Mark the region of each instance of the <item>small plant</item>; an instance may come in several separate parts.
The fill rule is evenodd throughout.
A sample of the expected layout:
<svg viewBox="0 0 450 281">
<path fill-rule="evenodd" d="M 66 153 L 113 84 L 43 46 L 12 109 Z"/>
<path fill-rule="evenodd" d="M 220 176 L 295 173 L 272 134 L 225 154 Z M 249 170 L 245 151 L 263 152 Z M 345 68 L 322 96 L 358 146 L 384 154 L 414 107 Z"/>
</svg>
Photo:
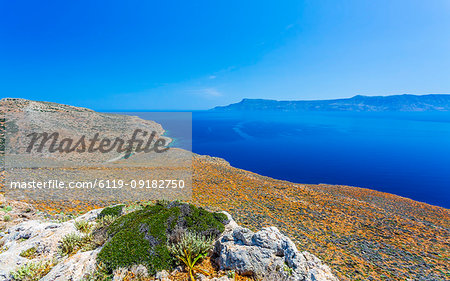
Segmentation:
<svg viewBox="0 0 450 281">
<path fill-rule="evenodd" d="M 284 264 L 283 269 L 283 271 L 287 272 L 289 276 L 292 276 L 293 272 L 293 268 L 290 267 L 286 264 Z"/>
<path fill-rule="evenodd" d="M 185 232 L 181 237 L 180 241 L 169 246 L 169 250 L 171 253 L 173 255 L 185 265 L 188 270 L 191 281 L 195 281 L 194 275 L 194 271 L 197 270 L 204 274 L 209 275 L 209 274 L 199 269 L 194 269 L 196 263 L 202 260 L 206 256 L 208 252 L 212 247 L 213 241 L 211 238 L 207 238 L 199 234 L 190 232 Z"/>
<path fill-rule="evenodd" d="M 2 240 L 0 242 L 0 254 L 8 250 L 8 248 L 9 247 L 5 246 L 5 242 L 6 241 Z"/>
<path fill-rule="evenodd" d="M 117 216 L 107 215 L 104 216 L 96 219 L 96 224 L 95 228 L 100 228 L 108 226 L 112 224 L 117 218 Z"/>
<path fill-rule="evenodd" d="M 158 205 L 165 207 L 167 207 L 169 205 L 170 201 L 163 199 L 161 200 L 157 200 L 155 204 Z"/>
<path fill-rule="evenodd" d="M 77 230 L 81 232 L 86 234 L 90 232 L 92 229 L 92 224 L 85 220 L 77 220 L 79 221 L 75 221 L 74 225 Z"/>
<path fill-rule="evenodd" d="M 123 214 L 125 214 L 138 210 L 142 210 L 144 206 L 140 203 L 133 203 L 135 204 L 131 204 L 123 208 Z"/>
<path fill-rule="evenodd" d="M 9 247 L 7 246 L 3 246 L 1 247 L 0 248 L 0 254 L 4 252 L 8 251 Z"/>
<path fill-rule="evenodd" d="M 81 235 L 78 234 L 74 232 L 64 236 L 60 242 L 60 251 L 61 255 L 70 255 L 74 254 L 80 250 L 83 251 L 87 251 L 95 249 L 97 246 L 94 242 L 91 234 Z"/>
<path fill-rule="evenodd" d="M 81 251 L 88 251 L 96 249 L 98 246 L 94 241 L 93 236 L 90 234 L 86 234 L 86 235 L 82 237 L 81 246 Z"/>
<path fill-rule="evenodd" d="M 74 254 L 79 250 L 80 250 L 83 245 L 83 237 L 74 232 L 64 236 L 60 242 L 61 244 L 61 254 L 64 255 L 69 255 Z"/>
<path fill-rule="evenodd" d="M 27 281 L 36 281 L 40 279 L 44 276 L 50 271 L 54 264 L 50 261 L 46 261 L 42 262 L 39 262 L 35 263 L 31 262 L 21 266 L 15 271 L 11 273 L 12 276 L 14 280 Z"/>
<path fill-rule="evenodd" d="M 3 219 L 6 223 L 7 222 L 11 221 L 11 216 L 9 215 L 4 215 Z"/>
<path fill-rule="evenodd" d="M 227 277 L 229 278 L 233 278 L 234 279 L 236 275 L 235 271 L 233 270 L 229 271 L 227 271 Z"/>
<path fill-rule="evenodd" d="M 4 207 L 3 206 L 2 211 L 7 212 L 13 211 L 12 210 L 12 206 L 6 206 L 8 207 Z"/>
<path fill-rule="evenodd" d="M 56 215 L 56 221 L 60 223 L 63 223 L 68 221 L 72 219 L 74 219 L 75 216 L 72 214 L 65 214 L 64 212 L 60 212 L 62 213 Z"/>
<path fill-rule="evenodd" d="M 28 249 L 21 252 L 20 255 L 21 257 L 30 258 L 34 258 L 36 255 L 36 251 L 37 251 L 36 247 L 32 247 Z"/>
</svg>

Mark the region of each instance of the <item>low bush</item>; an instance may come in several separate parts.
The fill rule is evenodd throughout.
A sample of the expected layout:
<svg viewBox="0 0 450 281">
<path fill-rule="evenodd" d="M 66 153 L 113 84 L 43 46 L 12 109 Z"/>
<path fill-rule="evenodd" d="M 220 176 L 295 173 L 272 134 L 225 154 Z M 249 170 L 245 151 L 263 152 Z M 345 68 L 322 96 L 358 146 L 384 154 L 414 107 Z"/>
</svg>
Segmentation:
<svg viewBox="0 0 450 281">
<path fill-rule="evenodd" d="M 171 270 L 175 264 L 175 260 L 170 253 L 168 246 L 168 240 L 178 240 L 170 238 L 181 230 L 193 232 L 203 236 L 214 238 L 221 234 L 224 229 L 224 223 L 227 217 L 220 214 L 212 213 L 193 205 L 176 202 L 169 203 L 150 205 L 138 210 L 118 218 L 108 227 L 107 232 L 109 239 L 104 245 L 98 256 L 97 260 L 105 265 L 105 266 L 110 273 L 115 269 L 121 267 L 128 267 L 135 264 L 142 264 L 147 267 L 149 274 L 154 275 L 157 271 L 166 270 Z"/>
<path fill-rule="evenodd" d="M 21 252 L 20 255 L 21 257 L 30 258 L 34 258 L 36 255 L 36 251 L 37 251 L 36 247 L 32 247 L 28 249 Z"/>
<path fill-rule="evenodd" d="M 2 207 L 1 210 L 6 213 L 7 212 L 8 212 L 12 211 L 12 207 L 10 206 L 5 206 L 7 207 Z"/>
<path fill-rule="evenodd" d="M 5 239 L 1 240 L 0 241 L 0 254 L 8 250 L 8 248 L 9 247 L 5 246 Z"/>
<path fill-rule="evenodd" d="M 96 223 L 95 228 L 97 229 L 109 226 L 110 225 L 117 219 L 117 216 L 110 215 L 106 215 L 96 219 Z"/>
<path fill-rule="evenodd" d="M 70 255 L 75 253 L 81 248 L 82 244 L 83 237 L 76 233 L 70 233 L 63 237 L 60 243 L 61 254 L 64 255 Z"/>
<path fill-rule="evenodd" d="M 74 225 L 76 229 L 82 233 L 88 234 L 92 230 L 93 226 L 92 224 L 85 220 L 77 220 L 79 221 L 75 221 Z"/>
<path fill-rule="evenodd" d="M 35 281 L 39 280 L 49 272 L 54 265 L 53 262 L 49 261 L 44 261 L 42 262 L 32 262 L 25 264 L 21 266 L 15 271 L 11 273 L 12 276 L 14 280 L 27 281 Z"/>
<path fill-rule="evenodd" d="M 122 212 L 125 205 L 121 204 L 120 205 L 116 205 L 107 207 L 102 210 L 97 217 L 97 218 L 101 218 L 105 216 L 114 216 L 118 217 L 118 216 L 122 215 Z"/>
<path fill-rule="evenodd" d="M 193 232 L 186 232 L 181 236 L 180 241 L 173 244 L 169 245 L 169 250 L 171 254 L 181 262 L 187 268 L 191 281 L 195 281 L 194 275 L 195 267 L 196 263 L 201 261 L 207 254 L 212 247 L 214 240 Z M 204 273 L 203 270 L 199 272 Z"/>
<path fill-rule="evenodd" d="M 92 250 L 96 248 L 95 242 L 94 244 L 93 242 L 92 235 L 80 235 L 74 232 L 64 236 L 60 242 L 60 251 L 61 255 L 70 255 L 74 254 L 80 250 L 85 251 Z"/>
</svg>

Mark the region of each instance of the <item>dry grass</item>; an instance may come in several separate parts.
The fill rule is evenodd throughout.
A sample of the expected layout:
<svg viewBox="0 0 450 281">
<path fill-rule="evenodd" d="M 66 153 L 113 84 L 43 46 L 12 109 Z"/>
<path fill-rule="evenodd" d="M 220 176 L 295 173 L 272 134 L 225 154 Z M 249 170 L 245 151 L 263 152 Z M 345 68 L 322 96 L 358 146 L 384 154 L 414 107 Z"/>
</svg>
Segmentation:
<svg viewBox="0 0 450 281">
<path fill-rule="evenodd" d="M 200 158 L 194 160 L 194 186 L 193 203 L 216 210 L 228 210 L 240 224 L 255 230 L 265 226 L 276 226 L 295 241 L 298 248 L 315 254 L 331 267 L 334 273 L 342 280 L 380 280 L 384 279 L 401 280 L 426 278 L 437 280 L 446 280 L 450 274 L 448 263 L 450 259 L 450 210 L 414 201 L 394 195 L 356 187 L 321 185 L 304 185 L 276 180 L 234 168 L 219 162 L 205 160 Z"/>
<path fill-rule="evenodd" d="M 196 266 L 196 268 L 208 273 L 210 278 L 215 277 L 227 276 L 227 273 L 222 271 L 218 271 L 215 265 L 211 260 L 210 257 L 206 257 L 208 258 L 203 259 L 201 263 Z M 188 273 L 189 272 L 185 271 L 183 272 L 179 272 L 174 275 L 175 276 L 170 276 L 170 280 L 177 281 L 188 281 L 189 279 Z M 254 278 L 245 276 L 241 276 L 236 274 L 234 278 L 234 280 L 239 281 L 251 281 L 255 280 Z"/>
</svg>

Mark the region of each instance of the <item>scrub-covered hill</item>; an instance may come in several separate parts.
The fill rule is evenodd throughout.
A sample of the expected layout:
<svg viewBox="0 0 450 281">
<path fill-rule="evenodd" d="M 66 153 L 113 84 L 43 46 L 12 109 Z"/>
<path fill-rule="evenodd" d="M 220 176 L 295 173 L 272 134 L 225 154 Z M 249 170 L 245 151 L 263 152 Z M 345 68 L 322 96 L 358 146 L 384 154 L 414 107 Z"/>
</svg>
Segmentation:
<svg viewBox="0 0 450 281">
<path fill-rule="evenodd" d="M 240 224 L 256 229 L 266 226 L 275 225 L 294 240 L 298 247 L 315 254 L 331 267 L 335 274 L 342 280 L 448 280 L 450 273 L 448 266 L 450 259 L 450 210 L 415 201 L 394 195 L 356 187 L 327 185 L 312 185 L 298 184 L 277 180 L 232 167 L 222 159 L 201 156 L 194 160 L 194 186 L 193 203 L 213 208 L 229 210 Z"/>
</svg>

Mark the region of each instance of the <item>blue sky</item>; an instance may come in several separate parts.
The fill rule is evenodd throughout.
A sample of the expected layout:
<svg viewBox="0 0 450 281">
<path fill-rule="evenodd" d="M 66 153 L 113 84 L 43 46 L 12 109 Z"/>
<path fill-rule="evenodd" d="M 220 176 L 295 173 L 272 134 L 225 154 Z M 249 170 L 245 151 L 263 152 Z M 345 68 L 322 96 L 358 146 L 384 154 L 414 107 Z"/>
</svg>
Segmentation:
<svg viewBox="0 0 450 281">
<path fill-rule="evenodd" d="M 58 102 L 101 110 L 204 109 L 239 101 L 243 98 L 298 99 L 320 99 L 348 97 L 358 94 L 369 95 L 450 93 L 450 0 L 416 0 L 294 1 L 95 1 L 12 1 L 0 0 L 0 85 L 1 97 L 15 97 Z"/>
</svg>

